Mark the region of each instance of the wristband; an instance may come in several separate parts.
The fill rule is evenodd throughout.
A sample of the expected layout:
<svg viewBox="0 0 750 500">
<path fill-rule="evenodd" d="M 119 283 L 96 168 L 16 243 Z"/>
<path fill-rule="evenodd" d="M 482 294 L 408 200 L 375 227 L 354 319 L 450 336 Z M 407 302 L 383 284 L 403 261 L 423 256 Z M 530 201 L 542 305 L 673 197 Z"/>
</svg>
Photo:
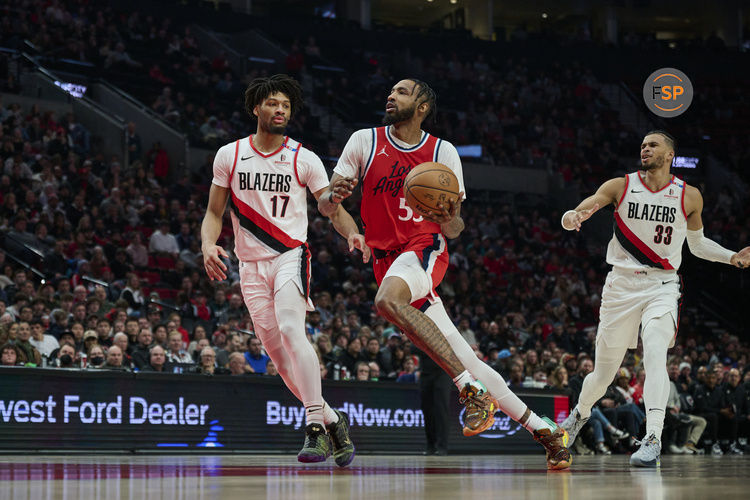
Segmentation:
<svg viewBox="0 0 750 500">
<path fill-rule="evenodd" d="M 571 231 L 575 229 L 575 226 L 571 228 L 566 227 L 564 223 L 565 218 L 568 214 L 573 213 L 578 213 L 574 210 L 567 210 L 563 215 L 561 219 L 561 224 L 564 229 L 568 231 Z"/>
</svg>

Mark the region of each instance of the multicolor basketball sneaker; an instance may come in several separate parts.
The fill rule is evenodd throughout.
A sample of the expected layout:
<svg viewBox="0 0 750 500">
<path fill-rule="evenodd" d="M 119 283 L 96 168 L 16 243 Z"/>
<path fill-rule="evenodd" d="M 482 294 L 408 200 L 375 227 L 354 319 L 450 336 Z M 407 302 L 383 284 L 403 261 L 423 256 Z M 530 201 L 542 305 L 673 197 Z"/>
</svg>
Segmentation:
<svg viewBox="0 0 750 500">
<path fill-rule="evenodd" d="M 331 454 L 331 446 L 328 434 L 323 426 L 317 423 L 313 423 L 306 426 L 305 431 L 305 441 L 303 447 L 297 455 L 298 461 L 305 463 L 313 463 L 325 461 Z"/>
<path fill-rule="evenodd" d="M 463 434 L 468 437 L 476 435 L 490 428 L 494 423 L 495 419 L 494 417 L 499 405 L 496 399 L 492 397 L 481 382 L 475 380 L 473 383 L 465 385 L 460 394 L 459 403 L 464 404 L 466 408 L 464 418 Z"/>
<path fill-rule="evenodd" d="M 545 428 L 536 430 L 533 434 L 534 440 L 541 444 L 546 449 L 547 468 L 551 470 L 557 470 L 569 468 L 572 462 L 572 458 L 570 452 L 567 447 L 568 445 L 568 432 L 562 428 L 556 425 L 553 421 L 546 417 L 542 417 L 542 420 L 549 424 L 551 428 Z"/>
<path fill-rule="evenodd" d="M 336 464 L 341 467 L 345 467 L 351 463 L 355 456 L 355 448 L 351 440 L 349 433 L 348 415 L 335 409 L 334 410 L 338 417 L 338 421 L 332 424 L 326 426 L 329 434 L 333 449 L 333 454 Z"/>
</svg>

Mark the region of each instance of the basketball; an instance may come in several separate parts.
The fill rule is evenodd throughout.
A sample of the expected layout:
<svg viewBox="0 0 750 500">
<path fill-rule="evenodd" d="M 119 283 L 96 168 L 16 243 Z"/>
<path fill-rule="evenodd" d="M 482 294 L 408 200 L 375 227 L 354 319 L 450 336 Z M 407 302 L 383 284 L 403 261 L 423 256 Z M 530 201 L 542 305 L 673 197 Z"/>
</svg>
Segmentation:
<svg viewBox="0 0 750 500">
<path fill-rule="evenodd" d="M 407 205 L 418 213 L 429 215 L 441 213 L 438 204 L 442 203 L 447 210 L 449 201 L 457 202 L 460 189 L 458 180 L 452 170 L 443 164 L 432 162 L 426 162 L 417 166 L 410 171 L 405 180 L 404 187 L 404 193 Z"/>
</svg>

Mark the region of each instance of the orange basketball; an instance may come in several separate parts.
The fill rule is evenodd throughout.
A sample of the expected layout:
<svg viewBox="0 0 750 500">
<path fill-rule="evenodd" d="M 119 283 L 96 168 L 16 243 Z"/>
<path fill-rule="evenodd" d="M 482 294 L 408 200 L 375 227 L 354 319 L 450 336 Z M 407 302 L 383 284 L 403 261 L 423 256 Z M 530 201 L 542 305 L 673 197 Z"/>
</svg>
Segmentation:
<svg viewBox="0 0 750 500">
<path fill-rule="evenodd" d="M 438 204 L 442 203 L 447 210 L 449 200 L 458 201 L 459 185 L 457 178 L 451 169 L 442 164 L 434 162 L 425 162 L 412 169 L 406 177 L 404 185 L 404 193 L 407 204 L 418 213 L 429 215 L 435 213 L 441 213 Z"/>
</svg>

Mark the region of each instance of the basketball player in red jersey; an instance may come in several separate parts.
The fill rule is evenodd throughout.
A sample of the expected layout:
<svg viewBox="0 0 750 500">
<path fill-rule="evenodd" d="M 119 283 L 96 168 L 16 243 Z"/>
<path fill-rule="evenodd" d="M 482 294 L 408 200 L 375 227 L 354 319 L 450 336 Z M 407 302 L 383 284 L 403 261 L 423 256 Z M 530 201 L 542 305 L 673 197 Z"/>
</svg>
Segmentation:
<svg viewBox="0 0 750 500">
<path fill-rule="evenodd" d="M 630 458 L 630 465 L 638 467 L 658 467 L 660 462 L 661 437 L 669 388 L 667 368 L 667 350 L 674 345 L 679 321 L 679 303 L 681 299 L 681 284 L 677 271 L 681 262 L 683 242 L 687 239 L 690 251 L 699 258 L 744 268 L 750 264 L 750 246 L 737 253 L 726 249 L 704 236 L 701 216 L 703 201 L 700 191 L 671 174 L 670 169 L 675 153 L 674 139 L 667 132 L 656 130 L 646 135 L 641 145 L 641 170 L 622 177 L 608 180 L 591 196 L 582 201 L 576 208 L 565 213 L 561 222 L 564 229 L 579 231 L 582 223 L 601 207 L 611 204 L 615 206 L 614 235 L 608 246 L 606 261 L 613 267 L 604 284 L 596 343 L 595 368 L 584 380 L 578 403 L 562 426 L 569 432 L 571 445 L 590 415 L 592 405 L 602 397 L 615 375 L 628 348 L 636 348 L 639 332 L 642 339 L 646 377 L 643 393 L 647 413 L 646 436 L 640 447 Z"/>
<path fill-rule="evenodd" d="M 285 75 L 275 75 L 268 78 L 257 78 L 250 83 L 245 93 L 245 110 L 258 121 L 256 133 L 219 148 L 214 163 L 214 175 L 201 234 L 205 270 L 210 279 L 225 280 L 226 267 L 219 257 L 228 255 L 216 242 L 221 231 L 223 214 L 229 199 L 235 239 L 235 252 L 239 259 L 242 294 L 253 321 L 255 331 L 287 386 L 304 405 L 306 413 L 305 444 L 297 456 L 300 462 L 322 462 L 331 454 L 330 438 L 336 463 L 340 466 L 348 465 L 354 457 L 355 450 L 350 438 L 346 415 L 329 407 L 322 397 L 318 357 L 305 334 L 305 312 L 313 310 L 309 297 L 310 253 L 307 243 L 307 188 L 318 198 L 327 190 L 328 178 L 321 160 L 298 142 L 283 134 L 291 117 L 302 106 L 302 91 L 297 81 Z M 367 263 L 370 253 L 353 219 L 342 207 L 327 214 L 337 231 L 348 240 L 350 250 L 357 248 L 363 252 L 363 260 Z"/>
<path fill-rule="evenodd" d="M 461 400 L 466 406 L 464 435 L 477 435 L 491 426 L 498 407 L 526 428 L 546 448 L 548 467 L 555 469 L 570 467 L 570 454 L 565 445 L 567 434 L 548 419 L 538 417 L 510 390 L 500 375 L 478 359 L 450 319 L 436 291 L 449 265 L 446 238 L 456 238 L 465 227 L 459 213 L 464 189 L 460 159 L 454 146 L 421 130 L 422 122 L 435 113 L 435 94 L 427 84 L 415 79 L 405 79 L 394 85 L 387 99 L 384 122 L 385 127 L 358 130 L 349 140 L 335 169 L 330 188 L 317 200 L 322 214 L 333 213 L 359 182 L 362 190 L 361 214 L 365 228 L 365 239 L 374 256 L 374 271 L 379 287 L 375 302 L 378 312 L 401 329 L 417 347 L 430 355 L 454 380 L 461 393 Z M 412 168 L 422 163 L 434 161 L 446 165 L 456 174 L 461 191 L 458 201 L 441 207 L 441 213 L 429 217 L 415 214 L 407 204 L 403 195 L 403 180 Z"/>
</svg>

